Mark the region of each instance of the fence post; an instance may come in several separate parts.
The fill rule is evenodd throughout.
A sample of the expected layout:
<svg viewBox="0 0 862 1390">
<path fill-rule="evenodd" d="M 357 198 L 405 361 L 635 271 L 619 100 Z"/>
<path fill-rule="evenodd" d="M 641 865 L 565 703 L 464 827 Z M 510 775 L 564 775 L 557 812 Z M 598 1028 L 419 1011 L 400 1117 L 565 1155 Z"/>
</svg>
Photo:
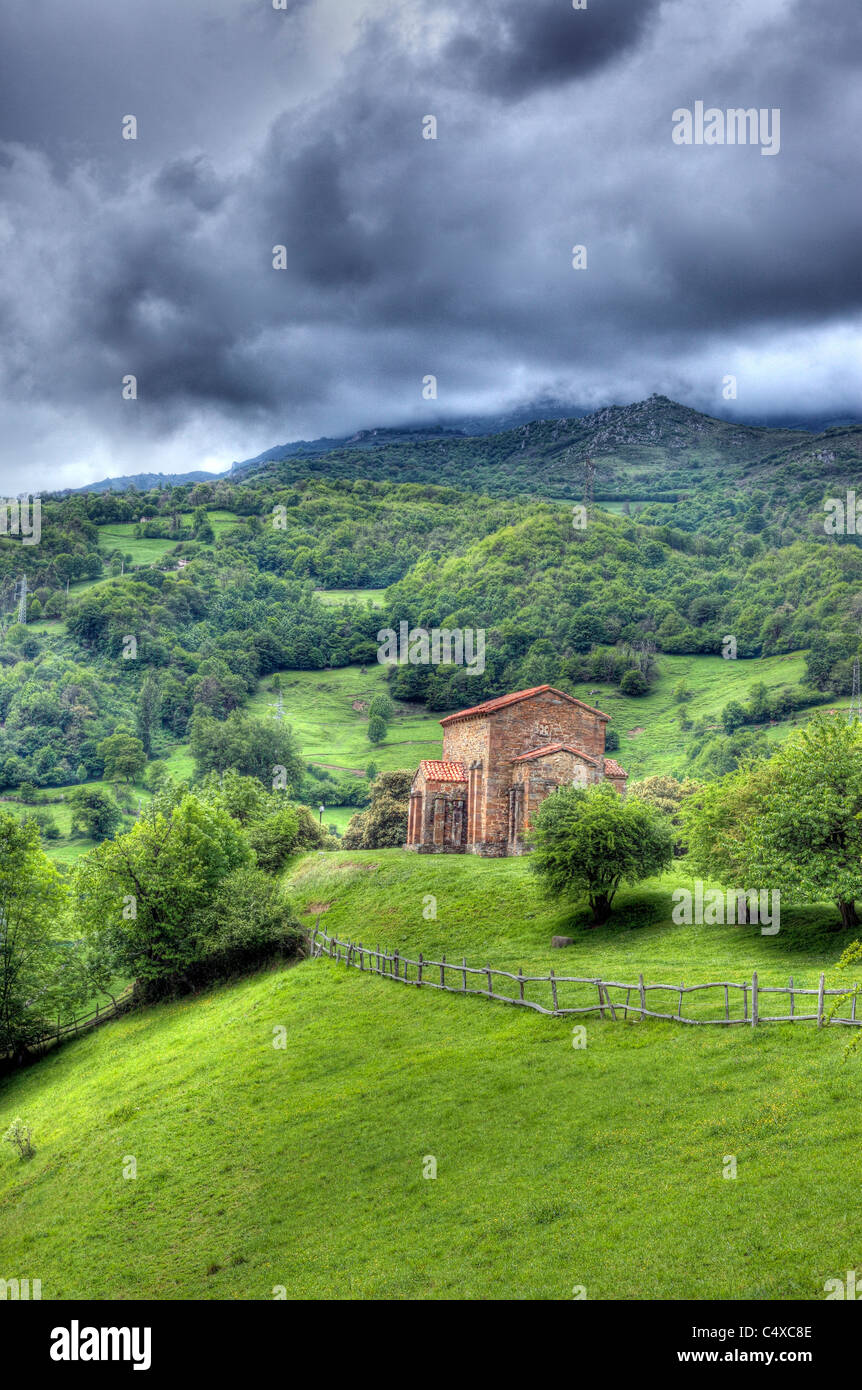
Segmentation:
<svg viewBox="0 0 862 1390">
<path fill-rule="evenodd" d="M 679 989 L 679 1001 L 677 1018 L 681 1019 L 682 1015 L 682 1011 L 684 987 L 684 982 L 681 982 Z"/>
<path fill-rule="evenodd" d="M 518 980 L 519 986 L 519 997 L 522 1002 L 524 999 L 524 986 L 523 969 L 519 964 Z"/>
<path fill-rule="evenodd" d="M 486 966 L 486 971 L 488 983 L 488 990 L 489 998 L 493 993 L 492 975 L 490 966 Z"/>
<path fill-rule="evenodd" d="M 818 1000 L 818 1007 L 817 1024 L 818 1028 L 822 1027 L 823 1021 L 823 1010 L 824 998 L 825 976 L 822 972 L 819 979 Z"/>
<path fill-rule="evenodd" d="M 399 953 L 397 947 L 393 953 L 394 975 L 395 980 L 400 978 L 399 971 Z"/>
<path fill-rule="evenodd" d="M 729 988 L 727 984 L 724 984 L 725 1014 L 725 1021 L 729 1023 Z"/>
<path fill-rule="evenodd" d="M 645 1020 L 646 1012 L 646 997 L 643 974 L 639 973 L 639 990 L 641 1010 L 641 1021 Z"/>
<path fill-rule="evenodd" d="M 463 991 L 463 992 L 467 993 L 467 979 L 466 958 L 462 956 Z"/>
<path fill-rule="evenodd" d="M 557 994 L 557 984 L 553 968 L 550 971 L 550 980 L 552 991 L 553 1007 L 555 1015 L 558 1011 Z"/>
<path fill-rule="evenodd" d="M 851 1009 L 851 1020 L 855 1022 L 856 1018 L 856 1003 L 858 987 L 857 983 L 854 981 L 853 989 L 854 993 L 853 994 Z"/>
<path fill-rule="evenodd" d="M 362 944 L 360 941 L 359 946 L 359 965 L 360 971 L 364 971 L 364 949 Z"/>
<path fill-rule="evenodd" d="M 794 1015 L 794 986 L 793 977 L 791 976 L 789 980 L 790 1010 L 790 1017 L 792 1022 Z"/>
<path fill-rule="evenodd" d="M 602 988 L 602 983 L 599 978 L 596 981 L 597 987 L 600 1015 L 603 1021 L 605 1016 L 604 1007 L 604 1000 Z"/>
<path fill-rule="evenodd" d="M 758 1021 L 758 981 L 757 972 L 754 970 L 752 978 L 752 1027 L 755 1027 Z"/>
<path fill-rule="evenodd" d="M 446 958 L 444 953 L 440 963 L 440 981 L 441 987 L 445 987 L 445 966 Z"/>
<path fill-rule="evenodd" d="M 421 951 L 418 956 L 418 965 L 417 978 L 416 983 L 418 987 L 422 985 L 423 956 Z"/>
<path fill-rule="evenodd" d="M 743 991 L 744 1011 L 744 1021 L 748 1022 L 748 987 L 747 982 L 743 981 L 742 987 Z"/>
</svg>

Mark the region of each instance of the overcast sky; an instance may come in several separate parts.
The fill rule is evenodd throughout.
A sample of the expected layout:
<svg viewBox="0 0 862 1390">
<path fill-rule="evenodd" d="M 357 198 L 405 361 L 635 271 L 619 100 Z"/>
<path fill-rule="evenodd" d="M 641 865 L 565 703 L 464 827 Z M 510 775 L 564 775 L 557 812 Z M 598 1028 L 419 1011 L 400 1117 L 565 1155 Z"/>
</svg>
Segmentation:
<svg viewBox="0 0 862 1390">
<path fill-rule="evenodd" d="M 569 0 L 292 0 L 158 0 L 123 6 L 112 0 L 21 0 L 3 7 L 0 54 L 0 487 L 14 492 L 72 485 L 114 474 L 222 467 L 287 440 L 348 433 L 358 428 L 504 410 L 548 395 L 586 408 L 663 393 L 704 410 L 747 417 L 862 415 L 862 80 L 862 4 L 857 0 L 594 0 L 578 11 Z M 676 145 L 672 113 L 696 105 L 780 109 L 780 152 L 764 156 L 759 145 Z M 122 399 L 123 377 L 137 377 L 138 400 Z M 425 376 L 437 377 L 438 400 L 422 400 Z M 572 269 L 573 246 L 587 247 L 587 269 Z M 722 399 L 725 376 L 737 376 L 737 401 Z M 136 117 L 137 140 L 122 139 L 123 117 Z M 273 246 L 285 246 L 287 269 L 273 269 Z M 437 140 L 423 138 L 424 117 L 436 117 Z"/>
</svg>

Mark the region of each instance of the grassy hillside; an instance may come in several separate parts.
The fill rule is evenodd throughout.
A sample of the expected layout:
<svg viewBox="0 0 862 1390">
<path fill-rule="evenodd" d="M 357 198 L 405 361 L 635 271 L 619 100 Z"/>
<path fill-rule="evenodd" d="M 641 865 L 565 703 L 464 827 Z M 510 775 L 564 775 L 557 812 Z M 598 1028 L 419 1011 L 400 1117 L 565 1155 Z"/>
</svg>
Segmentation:
<svg viewBox="0 0 862 1390">
<path fill-rule="evenodd" d="M 48 1056 L 0 1088 L 0 1128 L 19 1114 L 32 1125 L 37 1154 L 27 1165 L 0 1153 L 0 1208 L 6 1265 L 43 1280 L 43 1297 L 268 1299 L 282 1285 L 290 1298 L 571 1298 L 574 1285 L 585 1285 L 589 1299 L 822 1298 L 824 1280 L 858 1263 L 858 1231 L 847 1210 L 862 1132 L 859 1063 L 841 1061 L 847 1035 L 806 1025 L 726 1030 L 588 1021 L 586 1049 L 572 1049 L 570 1025 L 490 1003 L 411 990 L 320 959 L 125 1018 Z M 303 860 L 292 877 L 304 899 L 327 893 L 334 903 L 324 919 L 351 933 L 502 963 L 548 961 L 548 932 L 565 918 L 539 904 L 524 861 L 432 860 L 388 852 Z M 619 935 L 580 932 L 576 949 L 553 953 L 557 968 L 640 961 L 649 977 L 669 963 L 736 974 L 751 965 L 808 978 L 838 953 L 841 938 L 824 934 L 829 912 L 811 914 L 816 937 L 761 938 L 747 929 L 667 929 L 652 919 L 658 884 L 630 898 Z M 438 894 L 438 922 L 422 919 L 422 893 Z M 727 1154 L 739 1164 L 736 1181 L 721 1177 Z M 422 1179 L 427 1156 L 437 1158 L 437 1179 Z M 286 1029 L 286 1049 L 272 1047 L 275 1028 Z M 131 1155 L 138 1177 L 122 1178 Z"/>
<path fill-rule="evenodd" d="M 678 721 L 681 707 L 673 698 L 674 687 L 683 679 L 693 694 L 683 707 L 690 721 L 705 719 L 720 733 L 719 713 L 731 700 L 745 703 L 750 688 L 761 681 L 769 690 L 782 686 L 795 686 L 805 675 L 804 655 L 794 654 L 747 660 L 725 660 L 717 656 L 660 655 L 658 662 L 659 677 L 647 695 L 634 698 L 623 695 L 615 686 L 600 682 L 586 682 L 571 688 L 571 693 L 611 715 L 611 726 L 620 736 L 620 750 L 614 754 L 634 779 L 665 772 L 685 775 L 686 750 L 692 743 L 691 735 L 683 732 Z M 808 718 L 805 710 L 790 720 L 781 720 L 765 730 L 769 738 L 779 743 L 793 726 Z"/>
<path fill-rule="evenodd" d="M 384 742 L 373 746 L 367 736 L 368 706 L 375 695 L 388 692 L 384 667 L 377 662 L 363 670 L 355 666 L 325 671 L 279 671 L 285 720 L 292 726 L 305 759 L 338 770 L 362 772 L 372 760 L 381 771 L 415 767 L 421 758 L 438 758 L 442 745 L 441 716 L 428 713 L 423 706 L 398 702 Z M 249 702 L 249 708 L 257 714 L 272 713 L 278 697 L 269 688 L 273 677 L 267 676 Z"/>
<path fill-rule="evenodd" d="M 346 601 L 370 602 L 373 607 L 382 608 L 384 604 L 385 589 L 363 588 L 347 589 L 317 590 L 316 597 L 322 602 L 328 605 L 336 606 Z"/>
<path fill-rule="evenodd" d="M 544 898 L 527 856 L 497 861 L 469 856 L 426 856 L 393 849 L 309 855 L 293 869 L 288 883 L 308 925 L 320 914 L 320 925 L 332 934 L 428 957 L 459 960 L 466 954 L 469 964 L 545 973 L 551 966 L 560 974 L 636 979 L 640 970 L 654 983 L 698 983 L 714 979 L 748 980 L 756 969 L 762 983 L 785 985 L 791 975 L 800 987 L 814 987 L 822 970 L 835 988 L 845 982 L 833 966 L 851 937 L 836 929 L 839 917 L 831 904 L 782 909 L 780 933 L 764 937 L 757 927 L 674 926 L 671 919 L 673 888 L 694 885 L 683 859 L 666 875 L 620 892 L 611 921 L 603 928 L 588 927 L 589 911 Z M 551 947 L 552 935 L 572 935 L 575 945 L 562 951 Z M 423 916 L 428 894 L 436 899 L 436 919 Z"/>
<path fill-rule="evenodd" d="M 718 730 L 720 710 L 731 700 L 745 701 L 749 689 L 760 681 L 770 688 L 796 684 L 804 674 L 804 657 L 795 655 L 725 662 L 721 657 L 660 655 L 658 680 L 646 696 L 629 698 L 607 683 L 586 682 L 568 687 L 571 693 L 609 714 L 621 744 L 616 756 L 634 779 L 662 772 L 684 773 L 688 736 L 681 731 L 678 720 L 680 707 L 673 698 L 673 690 L 683 678 L 693 693 L 685 708 L 691 720 L 711 719 Z M 372 759 L 380 770 L 411 769 L 423 758 L 439 757 L 442 747 L 441 711 L 429 711 L 420 703 L 399 702 L 384 743 L 373 747 L 367 739 L 367 705 L 375 694 L 387 692 L 384 666 L 378 664 L 367 668 L 349 667 L 331 671 L 280 671 L 285 718 L 295 731 L 305 759 L 340 769 L 362 771 Z M 259 715 L 273 710 L 277 697 L 270 689 L 270 675 L 262 681 L 248 706 Z M 785 719 L 766 731 L 776 742 L 787 736 L 793 724 Z M 179 754 L 168 760 L 180 772 Z M 804 712 L 796 717 L 798 722 L 807 718 Z"/>
</svg>

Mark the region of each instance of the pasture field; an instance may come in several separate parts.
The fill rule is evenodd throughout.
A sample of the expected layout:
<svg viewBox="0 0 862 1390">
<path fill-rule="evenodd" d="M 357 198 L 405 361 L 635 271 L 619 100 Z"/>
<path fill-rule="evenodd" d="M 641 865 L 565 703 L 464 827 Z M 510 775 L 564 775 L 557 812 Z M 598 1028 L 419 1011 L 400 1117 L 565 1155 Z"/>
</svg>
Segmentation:
<svg viewBox="0 0 862 1390">
<path fill-rule="evenodd" d="M 719 715 L 731 700 L 745 703 L 751 687 L 762 682 L 770 689 L 784 685 L 795 686 L 805 675 L 805 660 L 801 654 L 744 660 L 725 660 L 719 656 L 661 655 L 658 659 L 659 677 L 647 695 L 636 697 L 624 696 L 615 686 L 595 680 L 571 687 L 571 693 L 611 715 L 611 726 L 620 736 L 620 749 L 613 754 L 634 779 L 660 773 L 685 776 L 685 748 L 693 736 L 679 727 L 679 712 L 683 710 L 692 722 L 705 718 L 715 734 L 722 733 Z M 806 722 L 810 712 L 805 710 L 766 729 L 768 737 L 777 743 L 787 736 L 793 726 Z M 679 681 L 685 679 L 693 698 L 677 705 L 672 694 Z"/>
<path fill-rule="evenodd" d="M 720 733 L 720 711 L 732 700 L 745 701 L 751 687 L 762 681 L 768 688 L 797 684 L 805 673 L 804 657 L 796 654 L 753 660 L 726 661 L 717 656 L 659 656 L 659 679 L 645 697 L 624 697 L 615 686 L 600 682 L 585 682 L 570 688 L 572 694 L 611 715 L 611 726 L 620 736 L 620 748 L 614 754 L 634 780 L 660 772 L 685 776 L 685 748 L 692 735 L 680 729 L 678 715 L 682 708 L 693 722 L 704 718 Z M 367 666 L 365 675 L 356 666 L 324 671 L 280 671 L 285 717 L 296 733 L 306 760 L 341 769 L 362 770 L 372 760 L 381 770 L 414 769 L 421 758 L 439 758 L 443 746 L 439 722 L 446 712 L 428 712 L 424 706 L 399 702 L 384 743 L 375 747 L 367 739 L 367 705 L 376 693 L 388 693 L 383 665 Z M 275 709 L 277 697 L 270 689 L 271 675 L 262 680 L 248 707 L 260 715 Z M 765 731 L 777 744 L 793 727 L 806 721 L 809 713 L 803 710 L 790 720 L 780 721 Z M 676 704 L 672 691 L 683 678 L 693 693 L 685 705 Z"/>
<path fill-rule="evenodd" d="M 344 589 L 316 590 L 315 595 L 321 602 L 330 606 L 335 606 L 348 600 L 362 604 L 368 602 L 375 608 L 383 609 L 385 601 L 386 589 L 364 588 L 357 589 Z"/>
<path fill-rule="evenodd" d="M 290 1299 L 571 1299 L 577 1285 L 592 1299 L 823 1299 L 825 1280 L 857 1266 L 859 1233 L 852 1202 L 862 1125 L 860 1062 L 844 1059 L 847 1032 L 804 1024 L 727 1029 L 586 1019 L 586 1048 L 572 1048 L 571 1023 L 488 1002 L 407 988 L 322 959 L 261 974 L 203 994 L 133 1013 L 61 1048 L 1 1085 L 0 1128 L 20 1114 L 32 1125 L 36 1155 L 27 1165 L 0 1153 L 0 1217 L 9 1267 L 39 1272 L 45 1298 L 265 1299 L 281 1285 Z M 288 876 L 299 901 L 328 894 L 327 927 L 479 961 L 621 969 L 637 963 L 649 977 L 666 968 L 732 977 L 751 966 L 808 979 L 835 961 L 843 937 L 829 931 L 830 910 L 813 908 L 772 939 L 745 928 L 672 928 L 655 916 L 662 882 L 625 895 L 615 925 L 593 933 L 539 898 L 525 861 L 424 858 L 386 851 L 302 858 Z M 571 926 L 577 946 L 551 952 L 550 930 Z M 438 896 L 438 921 L 423 920 L 421 890 Z M 124 1155 L 136 1156 L 137 1178 L 123 1180 Z M 728 1154 L 737 1158 L 737 1180 L 722 1177 Z M 286 1029 L 284 1049 L 272 1045 L 278 1028 Z M 433 1157 L 437 1178 L 423 1178 Z"/>
<path fill-rule="evenodd" d="M 382 771 L 416 767 L 420 759 L 440 757 L 443 734 L 438 722 L 442 715 L 428 713 L 423 706 L 396 702 L 396 714 L 389 725 L 385 742 L 373 746 L 367 737 L 368 705 L 375 695 L 388 692 L 383 665 L 368 666 L 364 675 L 358 666 L 320 671 L 280 671 L 284 716 L 295 732 L 305 760 L 340 771 L 363 772 L 371 761 Z M 270 690 L 271 674 L 263 679 L 247 705 L 256 715 L 273 714 L 278 696 Z"/>
</svg>

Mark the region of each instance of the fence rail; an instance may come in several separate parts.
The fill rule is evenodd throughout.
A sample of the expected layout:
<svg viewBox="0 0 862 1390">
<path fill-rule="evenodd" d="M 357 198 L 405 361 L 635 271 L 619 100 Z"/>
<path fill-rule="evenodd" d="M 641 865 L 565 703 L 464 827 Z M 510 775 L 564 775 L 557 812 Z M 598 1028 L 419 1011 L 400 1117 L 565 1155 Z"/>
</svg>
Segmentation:
<svg viewBox="0 0 862 1390">
<path fill-rule="evenodd" d="M 95 1009 L 88 1014 L 74 1018 L 62 1024 L 58 1018 L 58 1024 L 28 1044 L 28 1051 L 42 1050 L 70 1036 L 76 1036 L 125 1011 L 132 1000 L 136 987 L 132 984 L 124 989 L 111 1003 L 101 1008 L 97 1005 Z"/>
<path fill-rule="evenodd" d="M 559 976 L 551 969 L 547 975 L 526 975 L 520 967 L 517 974 L 497 968 L 472 966 L 462 961 L 426 959 L 420 952 L 417 960 L 376 946 L 338 939 L 315 926 L 308 937 L 310 958 L 326 956 L 343 964 L 416 987 L 483 997 L 557 1017 L 596 1013 L 613 1020 L 650 1017 L 691 1025 L 753 1026 L 773 1022 L 816 1022 L 818 1027 L 833 1023 L 851 1026 L 862 1026 L 862 1018 L 857 1018 L 857 985 L 843 989 L 827 989 L 823 972 L 815 989 L 795 985 L 792 976 L 786 986 L 759 985 L 757 972 L 744 982 L 717 981 L 688 985 L 645 983 L 642 972 L 635 983 L 591 977 Z M 709 991 L 722 991 L 718 1016 L 693 1018 L 683 1015 L 683 997 Z M 761 1013 L 760 996 L 769 994 L 789 995 L 789 1013 L 774 1015 Z M 647 994 L 659 990 L 679 997 L 675 1013 L 647 1008 Z M 595 1002 L 561 1005 L 560 994 L 571 997 L 570 985 L 597 992 Z M 797 1012 L 796 1001 L 799 996 L 816 998 L 816 1012 Z M 742 1012 L 732 1017 L 730 991 L 739 991 Z M 495 989 L 495 979 L 513 982 L 511 994 Z M 468 984 L 469 977 L 479 977 L 486 982 L 485 986 Z M 847 1017 L 836 1012 L 843 1003 L 851 1006 Z M 543 994 L 545 1002 L 526 996 Z M 831 1007 L 826 1006 L 829 998 L 836 1000 Z"/>
</svg>

